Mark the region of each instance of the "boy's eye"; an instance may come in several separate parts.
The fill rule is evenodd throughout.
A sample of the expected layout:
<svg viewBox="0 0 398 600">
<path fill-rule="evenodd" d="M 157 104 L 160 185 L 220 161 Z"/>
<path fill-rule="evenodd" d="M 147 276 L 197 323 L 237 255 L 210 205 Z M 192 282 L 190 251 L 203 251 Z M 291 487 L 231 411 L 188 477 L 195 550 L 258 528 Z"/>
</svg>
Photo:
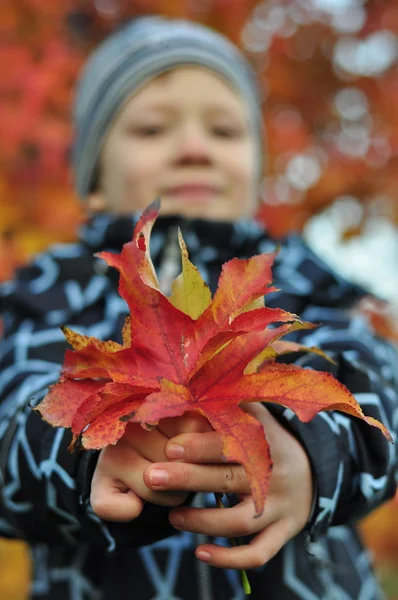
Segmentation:
<svg viewBox="0 0 398 600">
<path fill-rule="evenodd" d="M 223 126 L 219 125 L 220 126 L 214 126 L 213 129 L 213 133 L 218 137 L 230 139 L 234 139 L 242 137 L 243 133 L 241 129 L 234 126 L 226 126 L 228 125 Z"/>
<path fill-rule="evenodd" d="M 132 128 L 131 131 L 135 134 L 142 137 L 153 137 L 162 134 L 165 130 L 165 125 L 153 125 L 141 125 L 137 127 Z"/>
</svg>

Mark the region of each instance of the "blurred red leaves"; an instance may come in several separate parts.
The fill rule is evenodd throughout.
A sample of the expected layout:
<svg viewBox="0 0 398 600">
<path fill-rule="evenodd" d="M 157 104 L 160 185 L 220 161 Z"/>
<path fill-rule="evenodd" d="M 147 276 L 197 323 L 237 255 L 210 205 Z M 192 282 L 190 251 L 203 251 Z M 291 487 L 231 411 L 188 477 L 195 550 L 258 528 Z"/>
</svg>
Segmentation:
<svg viewBox="0 0 398 600">
<path fill-rule="evenodd" d="M 267 173 L 259 216 L 275 236 L 280 237 L 292 230 L 301 230 L 308 219 L 331 203 L 340 195 L 353 195 L 366 204 L 379 203 L 383 197 L 382 210 L 398 225 L 397 180 L 396 176 L 398 140 L 398 105 L 390 99 L 397 96 L 398 80 L 393 65 L 374 73 L 353 73 L 335 60 L 339 41 L 349 39 L 362 41 L 379 32 L 398 32 L 398 7 L 386 1 L 368 2 L 360 15 L 360 28 L 352 32 L 339 29 L 331 16 L 302 3 L 249 0 L 149 0 L 114 0 L 100 1 L 75 0 L 67 3 L 54 3 L 49 0 L 16 0 L 5 5 L 0 14 L 0 61 L 4 66 L 0 86 L 0 280 L 8 278 L 16 266 L 53 241 L 66 241 L 73 238 L 82 213 L 73 195 L 68 164 L 72 135 L 70 123 L 74 84 L 81 66 L 90 49 L 125 19 L 142 14 L 159 13 L 170 16 L 191 18 L 220 30 L 246 51 L 263 84 L 264 107 L 267 135 Z M 336 109 L 336 94 L 352 87 L 364 95 L 366 105 L 362 115 L 349 120 Z M 309 181 L 289 176 L 292 158 L 302 154 L 311 156 L 319 172 Z M 368 136 L 363 148 L 356 136 Z"/>
</svg>

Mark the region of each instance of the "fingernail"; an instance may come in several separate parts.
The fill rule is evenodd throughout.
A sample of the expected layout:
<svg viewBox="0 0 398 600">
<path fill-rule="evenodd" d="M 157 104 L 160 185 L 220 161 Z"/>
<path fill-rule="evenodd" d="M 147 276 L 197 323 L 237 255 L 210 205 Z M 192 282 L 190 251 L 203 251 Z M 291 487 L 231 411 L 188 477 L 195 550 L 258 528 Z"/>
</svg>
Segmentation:
<svg viewBox="0 0 398 600">
<path fill-rule="evenodd" d="M 150 481 L 152 485 L 157 486 L 161 486 L 167 484 L 169 477 L 168 472 L 162 469 L 153 469 L 150 473 Z"/>
<path fill-rule="evenodd" d="M 172 525 L 173 526 L 177 529 L 183 529 L 184 525 L 184 517 L 180 514 L 171 514 L 169 518 Z"/>
<path fill-rule="evenodd" d="M 167 457 L 170 459 L 177 459 L 181 458 L 184 454 L 185 450 L 183 446 L 176 444 L 171 444 L 167 446 L 167 451 L 166 449 Z"/>
<path fill-rule="evenodd" d="M 196 557 L 201 560 L 205 562 L 209 562 L 211 560 L 211 556 L 210 553 L 207 552 L 202 550 L 200 550 L 196 552 Z"/>
</svg>

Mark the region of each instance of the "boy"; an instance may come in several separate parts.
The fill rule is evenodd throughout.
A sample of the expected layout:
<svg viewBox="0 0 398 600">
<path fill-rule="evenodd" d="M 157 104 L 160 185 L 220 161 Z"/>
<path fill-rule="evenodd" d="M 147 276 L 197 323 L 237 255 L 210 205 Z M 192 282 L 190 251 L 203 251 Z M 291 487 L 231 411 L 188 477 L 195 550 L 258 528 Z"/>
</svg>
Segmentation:
<svg viewBox="0 0 398 600">
<path fill-rule="evenodd" d="M 101 249 L 120 251 L 124 242 L 130 241 L 137 214 L 159 195 L 163 208 L 152 238 L 152 254 L 165 293 L 179 270 L 175 228 L 182 228 L 191 256 L 214 292 L 222 264 L 234 256 L 242 258 L 273 249 L 275 244 L 253 219 L 261 176 L 262 154 L 261 115 L 253 73 L 237 49 L 220 36 L 196 24 L 158 18 L 138 19 L 106 40 L 87 63 L 76 95 L 74 163 L 76 189 L 92 214 L 76 245 L 56 246 L 40 257 L 3 291 L 6 326 L 2 363 L 1 446 L 2 484 L 0 533 L 29 540 L 35 565 L 32 597 L 66 599 L 135 597 L 141 600 L 153 598 L 241 598 L 238 572 L 226 569 L 256 569 L 249 573 L 253 598 L 272 600 L 382 597 L 352 523 L 395 493 L 396 452 L 379 433 L 358 420 L 338 413 L 319 414 L 310 424 L 302 424 L 283 409 L 269 405 L 248 408 L 264 426 L 272 451 L 274 470 L 263 516 L 255 520 L 247 480 L 241 466 L 222 464 L 219 435 L 199 419 L 172 419 L 149 433 L 130 423 L 121 441 L 100 451 L 68 454 L 69 433 L 49 427 L 27 406 L 32 397 L 37 404 L 58 377 L 66 345 L 59 327 L 65 324 L 92 336 L 118 340 L 127 307 L 117 294 L 117 275 L 92 255 Z M 364 292 L 330 272 L 295 236 L 285 241 L 273 271 L 277 286 L 283 290 L 268 301 L 324 326 L 301 337 L 304 344 L 321 346 L 336 359 L 336 368 L 313 356 L 300 357 L 300 365 L 329 370 L 356 395 L 365 412 L 383 421 L 393 434 L 398 415 L 396 355 L 388 345 L 372 336 L 362 321 L 350 317 L 350 309 Z M 200 492 L 220 492 L 235 494 L 238 504 L 225 510 L 214 509 Z M 222 546 L 224 538 L 247 535 L 241 547 Z"/>
</svg>

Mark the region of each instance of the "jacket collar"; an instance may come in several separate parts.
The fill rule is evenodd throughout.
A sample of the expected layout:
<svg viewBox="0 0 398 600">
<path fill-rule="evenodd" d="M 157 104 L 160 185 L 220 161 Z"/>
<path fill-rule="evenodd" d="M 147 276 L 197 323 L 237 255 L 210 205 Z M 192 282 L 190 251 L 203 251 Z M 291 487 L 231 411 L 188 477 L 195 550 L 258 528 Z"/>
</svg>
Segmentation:
<svg viewBox="0 0 398 600">
<path fill-rule="evenodd" d="M 176 235 L 177 227 L 181 230 L 191 256 L 199 253 L 202 260 L 216 258 L 224 262 L 236 256 L 249 255 L 255 254 L 260 239 L 264 240 L 265 233 L 263 227 L 253 219 L 242 219 L 236 222 L 213 221 L 198 219 L 188 219 L 177 216 L 158 217 L 151 238 L 151 251 L 152 259 L 156 262 L 169 238 Z M 88 220 L 81 228 L 79 234 L 80 241 L 90 249 L 93 253 L 104 249 L 116 251 L 120 251 L 123 245 L 132 239 L 135 225 L 139 219 L 139 214 L 125 215 L 121 216 L 110 213 L 101 213 Z"/>
</svg>

